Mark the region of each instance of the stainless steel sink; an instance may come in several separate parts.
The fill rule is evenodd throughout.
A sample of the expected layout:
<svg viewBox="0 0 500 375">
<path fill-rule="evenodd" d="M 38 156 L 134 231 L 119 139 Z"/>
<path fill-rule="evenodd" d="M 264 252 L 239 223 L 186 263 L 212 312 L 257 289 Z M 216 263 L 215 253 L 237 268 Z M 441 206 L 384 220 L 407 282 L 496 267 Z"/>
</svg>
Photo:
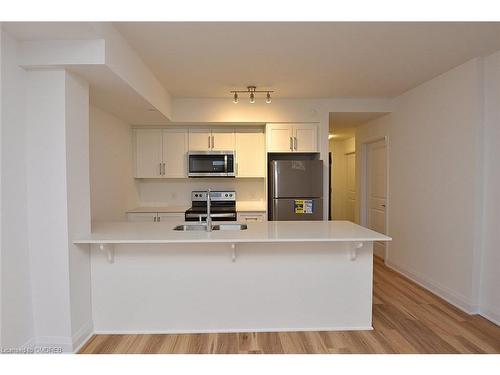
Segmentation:
<svg viewBox="0 0 500 375">
<path fill-rule="evenodd" d="M 180 231 L 205 231 L 206 229 L 206 225 L 204 224 L 184 224 L 182 225 L 178 225 L 173 228 L 173 230 Z"/>
<path fill-rule="evenodd" d="M 247 225 L 245 224 L 216 224 L 218 225 L 213 225 L 212 228 L 214 230 L 223 230 L 221 231 L 230 230 L 237 230 L 235 231 L 241 230 L 245 230 L 247 229 Z"/>
<path fill-rule="evenodd" d="M 226 231 L 233 230 L 233 231 L 246 230 L 248 225 L 244 224 L 235 224 L 229 223 L 231 224 L 222 224 L 212 225 L 212 230 Z M 178 225 L 173 228 L 173 230 L 178 231 L 206 231 L 206 224 L 184 224 L 182 225 Z"/>
</svg>

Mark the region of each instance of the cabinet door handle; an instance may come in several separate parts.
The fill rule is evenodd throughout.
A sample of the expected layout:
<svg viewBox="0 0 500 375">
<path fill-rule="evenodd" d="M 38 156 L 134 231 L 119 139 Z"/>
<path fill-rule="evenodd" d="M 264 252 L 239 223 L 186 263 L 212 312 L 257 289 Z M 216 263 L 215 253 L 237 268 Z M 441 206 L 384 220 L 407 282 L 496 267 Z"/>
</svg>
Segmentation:
<svg viewBox="0 0 500 375">
<path fill-rule="evenodd" d="M 153 221 L 156 222 L 157 220 L 156 221 L 157 217 L 155 216 L 154 215 Z"/>
<path fill-rule="evenodd" d="M 293 140 L 291 136 L 290 139 L 290 150 L 293 151 Z"/>
<path fill-rule="evenodd" d="M 167 174 L 166 173 L 166 164 L 164 161 L 163 166 L 163 175 Z"/>
<path fill-rule="evenodd" d="M 296 152 L 297 150 L 297 137 L 294 137 L 294 148 Z"/>
<path fill-rule="evenodd" d="M 259 221 L 259 218 L 257 217 L 247 217 L 246 216 L 245 221 Z"/>
<path fill-rule="evenodd" d="M 161 217 L 159 216 L 157 216 L 157 222 L 160 222 L 161 221 Z"/>
<path fill-rule="evenodd" d="M 214 136 L 213 135 L 211 136 L 212 142 L 212 150 L 214 147 Z"/>
<path fill-rule="evenodd" d="M 208 147 L 210 150 L 211 146 L 211 138 L 212 137 L 208 136 Z"/>
<path fill-rule="evenodd" d="M 161 177 L 162 173 L 162 163 L 159 163 L 159 174 Z"/>
</svg>

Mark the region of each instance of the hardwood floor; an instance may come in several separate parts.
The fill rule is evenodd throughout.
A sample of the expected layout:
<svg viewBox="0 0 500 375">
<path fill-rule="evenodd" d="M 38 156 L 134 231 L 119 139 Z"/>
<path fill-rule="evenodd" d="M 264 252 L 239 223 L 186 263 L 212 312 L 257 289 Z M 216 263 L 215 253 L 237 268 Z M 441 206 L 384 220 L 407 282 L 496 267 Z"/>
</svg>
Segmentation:
<svg viewBox="0 0 500 375">
<path fill-rule="evenodd" d="M 479 316 L 466 314 L 402 276 L 386 267 L 381 260 L 375 259 L 374 268 L 373 331 L 253 333 L 145 335 L 94 335 L 85 345 L 79 353 L 222 353 L 248 353 L 252 354 L 275 353 L 458 353 L 500 353 L 500 327 Z"/>
</svg>

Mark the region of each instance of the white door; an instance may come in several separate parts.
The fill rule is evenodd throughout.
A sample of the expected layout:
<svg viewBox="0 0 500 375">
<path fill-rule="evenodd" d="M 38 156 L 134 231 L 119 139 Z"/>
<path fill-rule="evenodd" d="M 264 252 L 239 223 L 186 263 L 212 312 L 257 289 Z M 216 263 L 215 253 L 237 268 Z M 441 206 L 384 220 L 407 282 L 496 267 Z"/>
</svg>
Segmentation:
<svg viewBox="0 0 500 375">
<path fill-rule="evenodd" d="M 237 177 L 265 177 L 265 162 L 266 157 L 265 148 L 265 141 L 263 129 L 238 129 L 235 135 L 236 145 L 236 169 Z"/>
<path fill-rule="evenodd" d="M 346 207 L 346 219 L 352 222 L 355 222 L 356 193 L 355 169 L 356 159 L 356 153 L 347 153 L 346 156 L 346 195 L 345 199 Z"/>
<path fill-rule="evenodd" d="M 182 178 L 187 177 L 187 161 L 188 139 L 188 131 L 185 129 L 164 129 L 163 132 L 163 173 L 164 171 L 163 177 L 172 178 Z"/>
<path fill-rule="evenodd" d="M 201 129 L 195 128 L 197 129 L 189 129 L 189 151 L 209 151 L 211 148 L 211 129 Z"/>
<path fill-rule="evenodd" d="M 212 129 L 211 140 L 211 149 L 218 151 L 235 151 L 235 138 L 234 129 L 230 129 Z"/>
<path fill-rule="evenodd" d="M 135 129 L 135 160 L 136 164 L 135 173 L 135 177 L 140 178 L 152 178 L 161 177 L 162 173 L 162 130 L 156 129 Z"/>
<path fill-rule="evenodd" d="M 288 124 L 271 124 L 266 128 L 267 136 L 267 152 L 293 152 L 293 126 Z"/>
<path fill-rule="evenodd" d="M 387 181 L 386 148 L 385 140 L 381 140 L 367 145 L 366 163 L 367 169 L 366 174 L 367 210 L 367 226 L 371 229 L 384 234 L 386 233 L 386 187 Z M 374 242 L 374 253 L 385 260 L 385 243 L 381 242 Z"/>
<path fill-rule="evenodd" d="M 294 126 L 294 151 L 301 152 L 317 152 L 317 126 L 313 124 L 299 124 Z"/>
</svg>

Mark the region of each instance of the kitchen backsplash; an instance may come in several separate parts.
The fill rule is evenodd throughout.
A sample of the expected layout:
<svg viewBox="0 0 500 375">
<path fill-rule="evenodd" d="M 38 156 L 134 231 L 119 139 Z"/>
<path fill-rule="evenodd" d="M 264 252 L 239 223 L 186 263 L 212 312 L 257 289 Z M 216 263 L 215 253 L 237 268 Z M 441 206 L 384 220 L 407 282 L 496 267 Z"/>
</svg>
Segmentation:
<svg viewBox="0 0 500 375">
<path fill-rule="evenodd" d="M 197 178 L 195 179 L 157 179 L 141 180 L 138 182 L 139 202 L 140 206 L 186 205 L 191 205 L 191 191 L 198 190 L 205 190 L 209 188 L 213 190 L 235 190 L 237 194 L 237 201 L 265 201 L 265 180 L 257 178 L 241 179 L 226 179 L 228 178 L 214 179 Z"/>
</svg>

